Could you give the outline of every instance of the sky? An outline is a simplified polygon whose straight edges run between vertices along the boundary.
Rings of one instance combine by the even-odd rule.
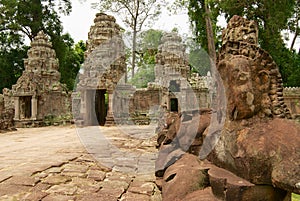
[[[94,24],[93,21],[97,12],[97,10],[91,8],[91,2],[97,2],[97,0],[72,0],[72,13],[68,16],[61,16],[62,24],[63,22],[64,32],[68,32],[75,41],[75,43],[81,40],[86,41],[88,37],[88,33],[90,29],[90,27]],[[178,28],[180,35],[191,35],[190,26],[187,13],[176,15],[169,16],[169,15],[165,9],[160,17],[158,21],[154,23],[154,26],[150,28],[158,29],[166,31],[171,31],[174,27]],[[124,27],[122,21],[118,16],[114,15],[118,24],[122,27]]]
[[[66,16],[61,16],[62,24],[63,22],[64,32],[68,32],[75,41],[75,43],[81,40],[86,41],[88,37],[88,33],[90,29],[90,27],[94,24],[93,21],[97,12],[97,10],[91,8],[91,3],[100,1],[98,0],[72,0],[72,11],[70,15]],[[183,13],[178,15],[174,15],[170,16],[167,10],[165,9],[157,22],[155,22],[153,27],[149,27],[151,28],[158,29],[166,31],[171,31],[174,27],[178,28],[180,36],[191,36],[192,34],[190,28],[190,24],[187,13]],[[226,23],[224,18],[220,18],[218,24],[225,28]],[[122,27],[124,27],[122,21],[118,16],[114,15],[118,24]],[[298,52],[300,45],[300,41],[299,36],[295,44],[295,48]],[[290,46],[293,35],[289,35],[290,40],[285,43]]]

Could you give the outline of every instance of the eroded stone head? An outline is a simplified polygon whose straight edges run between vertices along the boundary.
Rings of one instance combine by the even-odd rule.
[[[227,104],[227,117],[232,120],[238,120],[250,118],[256,115],[263,117],[279,117],[281,118],[290,117],[290,113],[283,101],[283,86],[281,76],[277,66],[270,55],[265,51],[258,47],[258,30],[257,25],[254,21],[250,21],[238,16],[234,16],[229,22],[227,29],[223,33],[223,45],[221,49],[219,57],[218,68],[226,90]]]

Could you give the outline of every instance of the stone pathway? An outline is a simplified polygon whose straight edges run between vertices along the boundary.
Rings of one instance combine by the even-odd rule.
[[[157,201],[161,200],[161,194],[155,184],[154,167],[154,163],[156,158],[155,137],[151,136],[153,131],[151,127],[144,126],[140,127],[129,126],[120,128],[116,127],[105,128],[93,127],[88,127],[76,129],[73,125],[64,127],[47,127],[41,128],[19,129],[15,132],[0,134],[0,200],[57,201],[77,200],[126,201],[146,201],[150,200]]]

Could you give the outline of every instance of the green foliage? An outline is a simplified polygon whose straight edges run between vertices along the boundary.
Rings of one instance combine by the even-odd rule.
[[[59,46],[55,46],[60,48],[56,51],[62,54],[60,61],[59,59],[60,66],[61,78],[61,82],[66,84],[69,90],[73,90],[75,82],[76,77],[79,71],[81,65],[84,61],[84,52],[86,49],[86,47],[83,41],[79,41],[75,46],[73,40],[69,34],[65,34],[61,39],[63,39],[63,41],[59,43],[61,45]]]
[[[12,85],[15,84],[19,76],[21,75],[24,68],[23,60],[26,56],[27,51],[28,47],[24,46],[24,47],[13,49],[6,51],[1,51],[0,54],[0,81],[1,79],[0,86],[0,93],[2,93],[3,88],[11,88]]]
[[[286,47],[282,38],[281,31],[286,30],[295,33],[294,41],[300,32],[299,27],[300,14],[299,16],[300,4],[298,0],[276,0],[272,1],[266,0],[259,1],[255,0],[239,0],[241,1],[231,0],[222,1],[212,0],[208,1],[202,0],[189,0],[187,5],[189,12],[189,16],[193,25],[196,37],[196,41],[207,51],[207,41],[205,17],[205,5],[207,2],[211,10],[211,16],[213,29],[216,41],[216,50],[220,45],[220,32],[216,24],[217,17],[224,13],[226,19],[229,20],[234,15],[239,15],[258,22],[259,28],[259,43],[261,47],[269,52],[279,67],[283,77],[283,81],[286,86],[299,86],[299,55],[290,50]]]
[[[60,19],[56,10],[58,9],[61,13],[68,14],[71,10],[71,0],[59,0],[55,1],[51,0],[0,0],[0,9],[2,14],[0,16],[1,28],[1,32],[9,32],[10,35],[18,35],[23,37],[26,36],[31,40],[35,37],[40,30],[44,30],[44,32],[50,35],[52,34],[56,34],[60,35],[62,28]]]
[[[220,6],[225,15],[228,21],[235,14],[254,20],[258,22],[259,28],[259,42],[261,47],[269,52],[279,67],[281,73],[283,77],[283,81],[286,86],[295,86],[299,84],[295,78],[300,76],[293,74],[299,72],[299,61],[298,56],[288,49],[285,46],[283,39],[281,35],[281,31],[289,28],[288,23],[289,19],[294,15],[296,2],[295,0],[279,0],[271,1],[265,0],[261,1],[253,0],[243,0],[238,2],[231,0],[226,1],[221,1]]]
[[[300,201],[300,195],[292,193],[292,201]]]
[[[61,76],[61,81],[66,84],[69,90],[73,90],[74,81],[78,72],[81,63],[83,63],[84,57],[85,45],[82,41],[75,45],[73,40],[69,34],[62,34],[63,28],[60,21],[59,12],[65,14],[69,14],[72,8],[70,0],[0,0],[0,36],[1,50],[0,48],[1,62],[0,67],[3,77],[5,76],[5,80],[11,80],[3,83],[3,87],[9,87],[14,84],[24,68],[23,65],[22,58],[26,58],[26,51],[23,50],[27,48],[24,41],[26,37],[31,41],[41,29],[49,36],[59,61]]]
[[[142,88],[147,87],[148,82],[153,82],[155,79],[154,66],[155,68],[155,59],[163,32],[160,30],[155,30],[151,29],[142,33],[141,32],[141,36],[138,49],[139,49],[138,56],[138,70],[135,75],[129,82],[139,88]]]
[[[187,44],[189,55],[189,64],[191,68],[192,73],[198,73],[203,76],[206,76],[208,71],[210,71],[211,67],[211,61],[209,56],[207,52],[196,43],[193,39],[189,38],[187,40],[186,46]]]
[[[219,42],[220,36],[220,28],[216,26],[217,20],[217,18],[220,14],[217,6],[215,2],[215,1],[197,0],[190,0],[187,4],[188,9],[188,13],[190,20],[191,20],[194,34],[196,37],[195,39],[197,43],[201,45],[201,46],[204,50],[208,51],[208,44],[207,31],[206,22],[205,18],[207,14],[205,8],[206,3],[210,8],[211,12],[209,17],[211,18],[213,31],[214,33],[216,48],[220,46],[218,40]]]

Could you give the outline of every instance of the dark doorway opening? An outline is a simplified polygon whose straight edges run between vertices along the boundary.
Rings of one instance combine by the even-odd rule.
[[[95,111],[98,123],[98,125],[103,126],[105,125],[106,118],[107,112],[107,104],[106,91],[105,89],[103,90],[96,90],[95,99]]]
[[[31,98],[33,97],[29,96],[21,96],[20,99],[20,106],[21,106],[20,110],[20,114],[21,118],[26,119],[30,119],[32,115],[31,112],[32,108],[31,110]]]
[[[170,101],[171,112],[178,112],[178,99],[176,98],[171,98]]]

